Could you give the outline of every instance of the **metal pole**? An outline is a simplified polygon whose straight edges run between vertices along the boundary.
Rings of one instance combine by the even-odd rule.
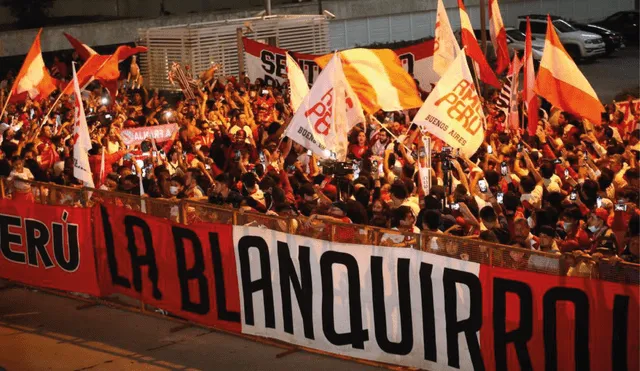
[[[324,10],[323,7],[322,0],[318,0],[318,14],[322,15]]]
[[[271,8],[271,1],[269,0],[264,0],[265,14],[265,15],[269,16],[272,15]]]
[[[241,87],[244,87],[244,75],[245,71],[244,60],[244,51],[242,37],[243,39],[243,31],[242,26],[236,29],[237,38],[238,68],[239,66],[238,77],[239,83]]]
[[[481,26],[481,46],[484,54],[486,55],[487,53],[487,49],[486,28],[486,11],[485,0],[480,0],[479,3],[480,8]]]

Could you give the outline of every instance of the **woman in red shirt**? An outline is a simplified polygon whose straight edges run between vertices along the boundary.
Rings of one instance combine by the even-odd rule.
[[[368,150],[368,146],[366,142],[366,134],[363,132],[359,132],[357,136],[356,143],[349,145],[349,154],[360,161],[366,152]]]

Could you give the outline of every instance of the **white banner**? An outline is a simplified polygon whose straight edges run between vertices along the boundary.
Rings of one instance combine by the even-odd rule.
[[[470,309],[482,310],[478,264],[426,253],[410,248],[392,248],[328,242],[255,227],[234,226],[233,236],[240,294],[242,333],[272,338],[303,346],[353,357],[429,370],[468,370],[474,367],[468,348],[479,349],[478,331],[470,334],[471,347],[462,328],[472,321],[465,320],[480,314]]]
[[[415,117],[414,122],[446,143],[454,149],[460,149],[467,157],[471,157],[477,150],[484,140],[484,115],[481,102],[476,90],[475,85],[467,64],[465,52],[462,51],[444,74]]]

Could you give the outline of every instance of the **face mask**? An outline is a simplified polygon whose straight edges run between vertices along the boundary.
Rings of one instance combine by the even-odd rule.
[[[201,146],[202,145],[195,145],[195,149],[198,150],[200,150]]]
[[[179,193],[178,189],[179,188],[175,186],[171,186],[170,189],[170,193],[173,195],[177,195]]]
[[[564,230],[567,232],[571,230],[573,223],[567,222],[565,222],[563,226]]]
[[[589,226],[588,229],[590,232],[595,233],[599,228],[596,226]]]

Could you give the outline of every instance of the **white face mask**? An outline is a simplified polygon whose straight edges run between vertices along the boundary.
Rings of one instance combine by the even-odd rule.
[[[598,231],[599,227],[595,226],[588,226],[588,230],[593,233],[596,233],[594,232]]]
[[[170,193],[173,195],[177,195],[179,192],[178,187],[174,186],[170,186]]]
[[[573,223],[568,222],[564,222],[563,227],[566,232],[569,232],[567,231],[571,230]]]

